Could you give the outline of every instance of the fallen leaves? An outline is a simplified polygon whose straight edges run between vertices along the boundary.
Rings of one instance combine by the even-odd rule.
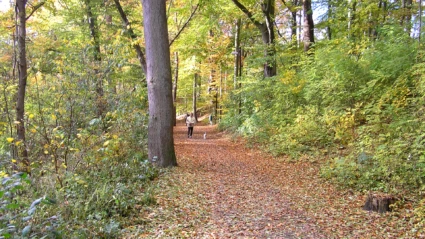
[[[158,205],[142,208],[138,217],[143,223],[127,228],[126,238],[233,238],[237,237],[248,238],[402,238],[425,237],[414,229],[414,224],[410,222],[411,210],[382,214],[372,213],[362,210],[365,196],[354,192],[337,190],[334,186],[318,178],[319,165],[306,162],[288,162],[283,159],[275,159],[253,149],[247,149],[242,142],[235,142],[224,137],[211,126],[196,126],[193,139],[186,138],[186,127],[178,126],[175,130],[175,143],[179,166],[166,172],[157,182],[156,199]],[[209,138],[205,140],[198,132],[207,132]]]

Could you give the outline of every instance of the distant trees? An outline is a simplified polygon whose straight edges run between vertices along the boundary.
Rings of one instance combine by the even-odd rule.
[[[306,52],[310,50],[311,46],[314,42],[314,27],[313,14],[313,10],[311,4],[311,0],[303,0],[303,5],[304,25],[304,51]]]
[[[264,77],[271,77],[276,75],[275,48],[274,44],[275,42],[275,30],[274,26],[275,8],[275,0],[262,0],[260,4],[261,8],[262,17],[260,19],[264,20],[258,20],[259,18],[238,0],[231,0],[249,19],[257,28],[261,32],[261,36],[263,44],[265,44],[264,55],[265,59],[264,68]]]

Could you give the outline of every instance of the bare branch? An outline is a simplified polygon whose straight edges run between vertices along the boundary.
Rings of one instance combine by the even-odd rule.
[[[27,18],[26,16],[26,22],[35,12],[35,11],[42,7],[45,3],[47,1],[44,1],[39,3],[33,7],[31,12],[28,16]]]
[[[232,0],[232,1],[241,11],[245,13],[248,17],[257,27],[262,28],[263,26],[263,24],[256,20],[251,12],[243,5],[237,0]]]
[[[199,4],[197,4],[188,19],[184,24],[180,30],[178,32],[174,38],[170,41],[169,45],[170,47],[175,40],[176,40],[186,27],[191,20],[195,14],[199,6]]]
[[[129,21],[126,14],[122,8],[121,4],[120,4],[119,0],[114,0],[115,5],[119,13],[123,23],[123,26],[124,30],[128,32],[132,40],[136,40],[137,36],[132,29]],[[147,68],[146,59],[141,47],[138,43],[133,45],[136,51],[139,61],[142,67],[142,69],[146,76],[147,72]]]

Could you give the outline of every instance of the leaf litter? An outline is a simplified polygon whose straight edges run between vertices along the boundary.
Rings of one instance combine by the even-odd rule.
[[[141,207],[139,215],[134,215],[133,225],[125,229],[125,238],[316,238],[425,238],[423,231],[417,229],[412,221],[412,212],[407,208],[392,213],[380,214],[361,210],[365,200],[365,195],[349,190],[342,190],[318,177],[320,164],[304,161],[290,162],[284,158],[274,158],[267,154],[256,149],[247,148],[242,140],[233,140],[223,133],[217,132],[214,126],[196,126],[193,138],[187,139],[186,126],[177,126],[174,133],[175,147],[179,166],[165,171],[156,182],[155,196],[157,204]],[[205,131],[208,138],[203,138]]]

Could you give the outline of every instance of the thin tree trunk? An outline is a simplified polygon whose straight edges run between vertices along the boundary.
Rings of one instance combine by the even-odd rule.
[[[291,12],[291,41],[296,42],[297,38],[297,11],[292,11],[294,12]]]
[[[210,91],[215,91],[217,90],[216,85],[216,78],[215,80],[216,70],[214,64],[214,59],[211,55],[208,60],[209,61],[210,73],[208,81],[208,92],[206,93],[210,94],[212,92]],[[211,29],[209,32],[209,36],[212,40],[214,36],[214,33]]]
[[[146,45],[147,67],[147,82],[149,106],[148,145],[148,156],[151,162],[158,166],[163,167],[176,166],[177,164],[174,147],[173,130],[173,122],[172,118],[173,114],[172,83],[170,52],[168,38],[168,32],[165,1],[151,0],[142,0],[144,29],[144,33]]]
[[[97,97],[96,101],[97,105],[97,116],[102,117],[104,113],[105,109],[105,105],[106,103],[103,97],[104,96],[103,85],[103,80],[99,73],[100,73],[101,63],[102,59],[101,57],[100,42],[99,31],[97,21],[97,16],[93,14],[91,3],[91,0],[85,0],[87,15],[89,23],[90,33],[93,40],[94,48],[94,63],[95,61],[94,77],[96,81],[96,91]]]
[[[240,53],[240,33],[241,23],[241,19],[238,19],[236,23],[235,36],[235,52],[233,53],[235,57],[234,62],[234,82],[233,80],[234,85],[234,89],[237,89],[237,84],[239,75],[240,59],[239,55]]]
[[[275,12],[275,0],[265,0],[262,4],[262,10],[264,15],[265,21],[263,25],[263,29],[261,30],[262,34],[263,43],[267,44],[266,45],[266,49],[264,54],[267,60],[264,66],[264,77],[271,77],[276,75],[276,65],[275,56],[276,52],[274,44],[275,40],[275,37],[273,25]]]
[[[179,63],[178,52],[176,52],[174,53],[175,61],[175,67],[173,89],[173,108],[174,106],[173,112],[174,118],[173,116],[174,125],[175,127],[177,122],[176,118],[177,114],[176,108],[177,102],[177,92],[179,68]]]
[[[313,13],[311,5],[311,0],[305,0],[303,1],[304,19],[304,51],[307,52],[310,50],[311,46],[315,42],[314,37],[314,30]]]
[[[404,11],[400,21],[400,24],[405,26],[405,30],[409,35],[410,37],[411,33],[411,29],[412,23],[411,24],[412,14],[412,0],[402,0],[402,6],[401,6]]]
[[[405,0],[406,2],[406,7],[407,11],[406,16],[406,30],[409,34],[410,36],[411,32],[411,28],[412,24],[411,25],[412,13],[412,0]]]
[[[198,75],[196,72],[194,76],[193,89],[192,106],[194,117],[195,115],[195,121],[198,122],[197,113],[197,89],[196,91],[197,87],[197,81]]]
[[[239,75],[241,78],[242,74],[243,67],[242,60],[243,50],[240,46],[239,51],[239,55],[238,53],[240,65],[239,66]],[[242,95],[240,92],[239,98],[239,102],[238,113],[241,114],[242,112]],[[239,80],[238,87],[238,89],[240,89],[242,88],[242,84]]]
[[[356,18],[356,14],[357,0],[348,0],[349,5],[348,14],[348,37],[350,38],[354,36],[355,35],[353,31],[353,25]]]
[[[26,0],[16,0],[16,12],[18,20],[17,30],[18,54],[17,60],[18,73],[19,82],[18,87],[16,109],[16,121],[20,123],[17,124],[17,140],[23,142],[18,150],[18,156],[20,157],[20,161],[24,167],[22,171],[30,172],[29,163],[28,152],[26,142],[26,132],[24,119],[25,109],[25,99],[27,80],[27,72],[26,49],[26,7]]]
[[[421,44],[422,25],[422,0],[419,0],[419,30],[418,28],[419,34],[418,38],[419,48]]]
[[[299,49],[301,41],[302,37],[302,23],[303,15],[303,11],[301,11],[299,12],[298,21],[299,21],[298,28],[297,46]]]
[[[126,14],[123,10],[119,0],[114,0],[115,4],[116,7],[120,15],[123,25],[124,30],[129,34],[130,37],[134,42],[137,38],[137,36],[132,29],[129,21]],[[147,74],[146,58],[139,43],[137,43],[133,45],[133,46],[135,50],[140,64],[145,75]]]
[[[282,0],[282,3],[287,7],[291,14],[291,22],[290,20],[291,28],[291,42],[296,42],[297,36],[297,9],[296,7],[298,6],[299,2],[298,0],[294,0],[288,3],[284,0]]]
[[[275,6],[275,0],[263,0],[261,4],[261,8],[263,13],[264,21],[263,23],[259,22],[249,10],[237,0],[231,0],[251,21],[260,31],[262,36],[262,40],[265,45],[264,55],[265,59],[264,68],[264,78],[275,76],[277,71],[276,68],[276,63],[275,56],[276,50],[274,44],[274,40],[275,40],[273,24],[274,20]]]
[[[332,39],[332,36],[330,20],[332,17],[332,7],[331,2],[332,1],[328,0],[328,6],[327,4],[328,10],[327,14],[328,20],[327,26],[328,40],[330,40]]]

